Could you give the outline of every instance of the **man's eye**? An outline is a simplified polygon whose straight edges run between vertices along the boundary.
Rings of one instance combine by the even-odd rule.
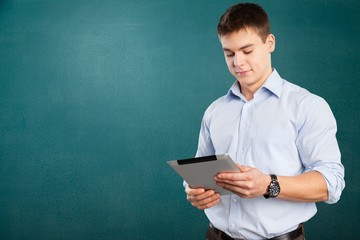
[[[252,53],[252,50],[248,51],[244,51],[243,53],[247,55]]]
[[[227,58],[228,57],[230,57],[234,56],[234,53],[226,53]]]

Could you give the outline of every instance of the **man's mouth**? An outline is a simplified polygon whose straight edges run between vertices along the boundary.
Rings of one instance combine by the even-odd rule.
[[[235,70],[235,73],[238,75],[244,75],[250,72],[252,70]]]

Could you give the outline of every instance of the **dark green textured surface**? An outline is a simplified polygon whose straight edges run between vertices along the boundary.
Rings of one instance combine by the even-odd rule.
[[[234,80],[227,71],[215,31],[219,17],[234,1],[201,0],[197,1],[65,0],[0,0],[0,239],[203,239],[207,221],[203,213],[194,209],[187,203],[180,178],[167,166],[166,159],[186,158],[195,154],[200,123],[204,110],[215,99],[225,93]],[[277,43],[272,64],[285,79],[304,87],[327,99],[338,121],[338,138],[346,171],[347,186],[339,203],[335,205],[318,204],[319,212],[306,226],[307,239],[354,239],[359,235],[360,207],[359,122],[360,118],[359,77],[360,2],[355,0],[259,1],[269,13]]]

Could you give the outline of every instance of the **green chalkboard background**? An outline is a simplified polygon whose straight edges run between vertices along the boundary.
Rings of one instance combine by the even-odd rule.
[[[61,0],[0,0],[0,238],[9,240],[22,239],[98,239],[204,239],[207,222],[203,212],[196,210],[186,201],[181,179],[165,164],[168,159],[192,157],[196,151],[201,118],[207,106],[215,99],[225,93],[234,80],[227,70],[216,34],[216,26],[220,15],[236,1],[204,0]],[[331,106],[338,123],[338,138],[346,171],[347,185],[340,201],[336,205],[318,204],[319,213],[306,224],[307,239],[354,239],[359,236],[360,208],[360,126],[360,78],[360,2],[356,0],[279,0],[275,1],[258,1],[269,13],[277,43],[272,63],[283,77],[325,98]]]

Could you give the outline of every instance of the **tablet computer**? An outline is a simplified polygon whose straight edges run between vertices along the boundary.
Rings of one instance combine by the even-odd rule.
[[[228,154],[223,154],[221,155],[216,155],[201,157],[185,159],[177,160],[172,160],[167,162],[189,185],[192,188],[199,188],[212,189],[217,192],[224,195],[233,193],[221,187],[217,186],[214,180],[214,176],[221,172],[238,172],[239,170],[234,162]]]

